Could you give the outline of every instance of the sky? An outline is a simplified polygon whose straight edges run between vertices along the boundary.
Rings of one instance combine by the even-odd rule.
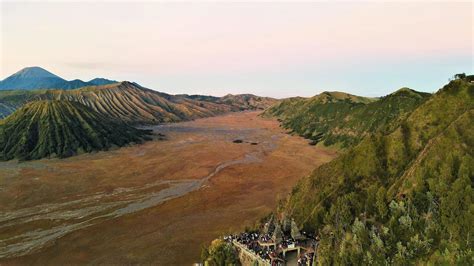
[[[382,96],[405,86],[418,90],[432,92],[440,88],[456,73],[474,73],[473,16],[473,2],[303,2],[299,3],[281,2],[243,2],[239,3],[193,2],[97,2],[87,1],[70,3],[60,2],[2,2],[0,8],[0,80],[27,66],[40,66],[68,80],[75,79],[89,80],[96,77],[134,81],[148,88],[174,94],[202,94],[220,96],[227,94],[248,93],[279,98],[293,96],[311,96],[324,91],[342,91],[364,96]]]

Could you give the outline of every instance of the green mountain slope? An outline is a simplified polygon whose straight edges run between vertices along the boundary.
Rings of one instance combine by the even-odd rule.
[[[278,102],[275,99],[267,97],[261,97],[250,94],[241,94],[235,95],[229,94],[225,96],[220,98],[219,97],[219,102],[233,106],[236,108],[236,111],[245,110],[264,110]]]
[[[341,144],[342,147],[348,147],[358,143],[366,135],[377,130],[390,130],[389,126],[396,120],[402,119],[407,114],[428,98],[430,94],[413,91],[407,88],[403,88],[394,93],[379,99],[366,98],[338,92],[325,92],[311,98],[293,98],[285,100],[273,106],[266,111],[264,115],[278,117],[282,123],[282,126],[302,136],[312,140],[314,144],[321,142],[326,145]]]
[[[393,264],[405,265],[415,263],[467,264],[473,264],[474,207],[474,85],[464,80],[454,80],[393,125],[392,129],[367,136],[357,145],[333,161],[318,168],[309,176],[301,180],[293,190],[287,202],[280,207],[279,212],[291,215],[308,230],[314,230],[320,234],[321,240],[318,250],[318,260],[321,265],[336,264],[372,264],[376,265]]]
[[[266,108],[277,101],[273,99],[249,95],[245,96],[246,101],[231,99],[222,100],[216,97],[177,95],[171,95],[147,89],[135,83],[127,82],[123,82],[99,86],[93,86],[72,90],[49,90],[27,91],[0,91],[0,116],[6,117],[13,110],[30,101],[41,99],[77,101],[102,114],[119,119],[125,122],[133,124],[153,124],[165,122],[176,122],[217,115],[233,111],[250,110]]]
[[[68,157],[77,153],[106,150],[114,146],[122,146],[134,142],[140,142],[146,139],[150,132],[136,129],[121,122],[109,118],[77,102],[63,101],[34,101],[24,106],[5,119],[0,121],[0,160],[9,160],[15,158],[22,160],[38,159],[45,157]]]
[[[202,101],[210,102],[227,105],[231,107],[233,111],[256,110],[264,110],[280,101],[274,98],[257,96],[252,94],[236,94],[238,95],[229,94],[222,97],[209,96],[203,95],[188,95],[184,94],[179,96],[184,96],[191,99]]]

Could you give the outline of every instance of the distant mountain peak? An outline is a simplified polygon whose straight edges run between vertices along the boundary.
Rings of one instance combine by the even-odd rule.
[[[95,78],[89,81],[88,82],[88,83],[96,85],[105,85],[113,83],[117,83],[119,82],[115,80],[111,80],[103,78]]]
[[[45,89],[72,89],[89,86],[95,86],[115,83],[118,81],[103,79],[105,78],[97,78],[87,82],[85,82],[79,79],[68,81],[38,66],[34,66],[32,67],[27,67],[0,81],[0,90],[22,90]]]
[[[329,101],[334,101],[349,100],[356,103],[364,103],[366,104],[374,101],[377,99],[373,98],[365,97],[353,95],[348,93],[336,91],[325,91],[313,97],[313,98],[324,102]]]
[[[392,93],[392,94],[403,93],[408,93],[417,92],[407,87],[403,87],[399,89]]]
[[[12,75],[21,78],[60,78],[60,77],[42,68],[37,66],[32,66],[34,67],[26,67]]]

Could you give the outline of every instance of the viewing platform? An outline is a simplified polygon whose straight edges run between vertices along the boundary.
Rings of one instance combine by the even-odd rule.
[[[282,266],[286,265],[311,266],[313,262],[316,253],[317,241],[315,237],[304,232],[301,234],[293,220],[290,222],[287,221],[281,224],[272,218],[265,225],[261,232],[246,232],[236,236],[228,236],[223,239],[232,243],[238,251],[240,260],[243,265],[269,265]]]

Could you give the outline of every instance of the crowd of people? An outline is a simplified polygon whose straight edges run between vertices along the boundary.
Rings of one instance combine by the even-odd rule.
[[[245,232],[238,235],[233,235],[225,236],[223,240],[230,242],[236,241],[245,247],[249,251],[254,254],[258,256],[265,261],[270,264],[272,264],[272,258],[279,257],[273,246],[263,246],[259,244],[259,241],[263,241],[267,242],[271,238],[267,235],[262,235],[255,232],[251,233]],[[273,264],[276,265],[283,265],[281,264]]]
[[[270,234],[261,234],[257,232],[244,232],[238,235],[233,235],[225,236],[224,240],[230,243],[236,241],[243,246],[250,252],[258,256],[272,266],[275,265],[284,265],[285,258],[283,258],[281,250],[293,247],[301,246],[308,247],[312,250],[314,250],[316,243],[314,237],[310,236],[304,241],[296,241],[289,236],[284,235],[280,243],[275,246],[271,245],[266,245],[263,243],[272,243],[273,241]],[[313,253],[302,252],[297,259],[298,265],[311,265],[313,258]]]

